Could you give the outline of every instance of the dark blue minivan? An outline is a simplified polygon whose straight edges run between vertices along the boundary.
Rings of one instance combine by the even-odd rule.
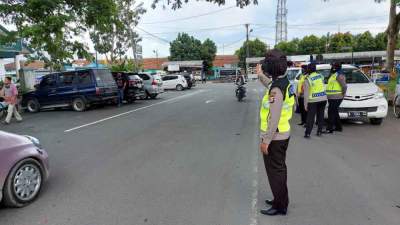
[[[113,102],[117,102],[118,96],[117,86],[109,69],[84,69],[82,70],[68,71],[48,74],[42,77],[41,82],[35,86],[35,90],[27,93],[23,95],[22,105],[30,112],[38,112],[40,109],[49,108],[72,107],[73,110],[81,112],[88,108],[92,105],[109,103]]]

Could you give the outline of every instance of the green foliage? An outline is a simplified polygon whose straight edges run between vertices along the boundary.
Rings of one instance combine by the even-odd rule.
[[[246,56],[247,52],[247,45],[249,48],[249,57],[262,57],[264,56],[267,49],[267,44],[266,44],[258,39],[254,39],[256,40],[251,40],[244,42],[244,43],[240,49],[236,50],[235,55],[237,55],[238,56],[240,61],[239,64],[240,67],[244,67],[245,65]]]
[[[187,3],[190,1],[188,0],[168,0],[167,2],[168,6],[170,4],[172,4],[172,9],[176,10],[177,9],[182,7],[183,5],[183,3]],[[242,8],[252,3],[255,4],[259,3],[258,2],[258,0],[236,0],[237,6],[238,6]],[[224,5],[226,1],[227,0],[205,0],[205,1],[213,3],[220,5]],[[153,0],[153,2],[152,7],[155,8],[156,6],[160,1],[161,0]],[[163,3],[165,2],[163,1],[162,1]]]
[[[125,60],[121,63],[115,63],[111,65],[111,71],[114,72],[137,72],[142,69],[142,65],[140,64],[136,64],[134,60],[132,60],[128,59],[130,60]]]
[[[291,41],[285,42],[281,42],[274,47],[283,51],[288,55],[296,55],[321,54],[326,52],[330,53],[334,53],[356,51],[382,51],[386,50],[387,46],[387,33],[378,33],[375,37],[368,31],[361,34],[353,35],[348,32],[346,33],[337,33],[332,35],[328,38],[327,36],[318,37],[314,35],[306,36],[302,39],[294,39]],[[400,42],[398,42],[398,47],[400,47]]]
[[[134,29],[137,25],[141,17],[146,11],[143,7],[143,3],[136,4],[136,0],[114,0],[116,13],[115,13],[109,18],[107,18],[107,27],[103,29],[94,29],[90,30],[90,36],[94,44],[95,49],[100,53],[106,55],[109,63],[113,63],[117,58],[121,59],[127,52],[129,48],[136,49],[135,46],[141,39]]]
[[[199,40],[185,33],[179,33],[177,38],[172,42],[170,44],[170,55],[169,60],[174,61],[198,60],[202,60],[206,62],[208,69],[212,67],[212,63],[216,56],[217,48],[214,42],[210,39],[206,39],[203,43]]]
[[[75,54],[82,55],[89,59],[91,58],[87,46],[83,41],[77,37],[88,30],[94,31],[105,32],[109,31],[113,16],[118,14],[117,7],[114,0],[67,1],[63,0],[32,0],[28,1],[22,0],[0,0],[0,16],[5,23],[15,25],[18,31],[12,34],[12,38],[21,38],[26,42],[29,47],[35,51],[36,57],[43,60],[54,69],[60,69],[63,64],[73,59]]]

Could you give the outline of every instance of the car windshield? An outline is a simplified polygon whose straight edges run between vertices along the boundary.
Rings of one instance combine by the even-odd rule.
[[[296,76],[299,72],[299,70],[287,70],[286,75],[289,80],[293,80],[297,77]]]
[[[363,74],[360,70],[352,69],[347,69],[343,70],[344,75],[345,73],[346,79],[346,83],[350,84],[355,83],[369,83],[370,81],[367,76]]]
[[[106,84],[115,83],[115,82],[110,71],[108,70],[93,70],[93,72],[96,78],[96,82],[100,85],[101,84]]]

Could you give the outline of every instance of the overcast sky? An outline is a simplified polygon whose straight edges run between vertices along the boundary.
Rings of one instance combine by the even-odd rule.
[[[226,0],[226,6],[221,6],[201,1],[192,0],[181,9],[173,11],[167,5],[164,9],[162,1],[155,10],[150,8],[152,0],[144,0],[145,5],[148,10],[139,24],[139,28],[144,29],[140,33],[143,37],[143,49],[144,57],[155,57],[154,49],[159,52],[159,57],[169,56],[169,41],[175,40],[178,32],[184,31],[201,40],[208,38],[212,39],[218,46],[218,54],[233,54],[235,50],[239,48],[245,39],[245,28],[243,24],[249,23],[254,31],[251,35],[251,39],[258,38],[270,45],[275,45],[275,21],[277,0],[260,0],[258,5],[249,6],[243,9],[235,7],[235,0]],[[389,1],[379,4],[375,3],[374,0],[331,0],[325,3],[320,0],[287,0],[288,14],[288,38],[301,37],[306,35],[315,34],[319,36],[325,35],[329,32],[334,33],[339,31],[344,32],[359,33],[369,30],[374,34],[384,31],[388,23]],[[158,37],[151,36],[150,33]]]

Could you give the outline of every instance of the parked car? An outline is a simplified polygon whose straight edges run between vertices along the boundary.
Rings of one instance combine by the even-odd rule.
[[[395,116],[398,118],[400,118],[400,77],[398,77],[396,89],[396,93],[393,104],[394,112]]]
[[[9,207],[22,207],[27,205],[32,202],[37,198],[44,183],[49,178],[49,168],[48,155],[36,138],[28,136],[23,136],[0,131],[0,159],[0,202]]]
[[[124,92],[124,100],[125,100],[130,103],[134,102],[137,98],[142,98],[146,95],[145,93],[143,81],[139,76],[133,73],[125,72],[113,72],[112,74],[114,78],[115,79],[116,79],[118,74],[121,74],[122,78],[127,84],[126,88]]]
[[[176,74],[178,75],[167,75],[162,77],[164,90],[165,89],[174,89],[178,91],[182,91],[187,88],[188,88],[188,84],[184,76],[182,75]]]
[[[347,86],[348,86],[346,95],[339,109],[339,114],[341,119],[347,119],[358,120],[369,119],[370,123],[376,125],[380,125],[385,117],[387,116],[388,110],[388,103],[382,90],[365,75],[361,70],[354,66],[350,65],[342,65],[343,71],[346,77]],[[327,64],[317,65],[317,71],[325,77],[326,84],[331,72],[331,65]]]
[[[141,98],[144,99],[149,97],[152,99],[156,99],[158,95],[164,92],[163,83],[161,76],[157,74],[138,73],[137,75],[143,80],[145,92],[145,96]]]
[[[196,86],[196,81],[193,76],[192,74],[186,73],[184,74],[182,74],[186,80],[188,85],[188,89],[190,89],[195,86]]]
[[[85,69],[83,70],[69,71],[49,74],[42,77],[41,82],[37,85],[35,85],[35,90],[27,93],[23,95],[22,106],[27,108],[28,111],[34,113],[46,108],[72,107],[73,110],[81,112],[87,109],[92,105],[116,102],[118,97],[117,87],[111,73],[108,69]]]

